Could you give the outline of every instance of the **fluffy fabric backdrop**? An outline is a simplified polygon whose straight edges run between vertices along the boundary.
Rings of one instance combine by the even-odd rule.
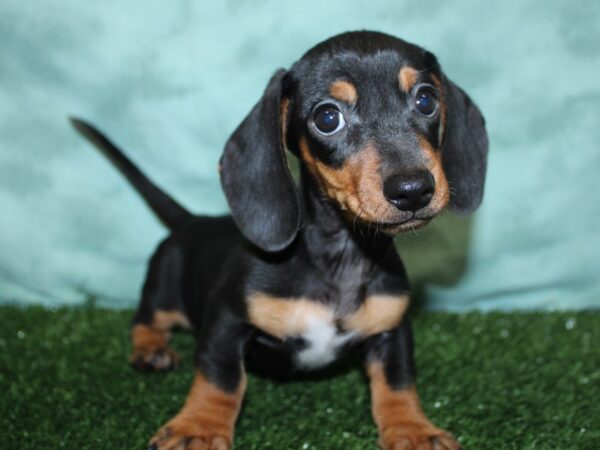
[[[446,217],[418,235],[398,238],[407,264],[429,307],[455,310],[473,308],[579,308],[600,306],[600,86],[600,3],[594,0],[574,2],[541,0],[500,2],[458,1],[284,2],[280,0],[191,2],[186,0],[131,2],[82,2],[78,0],[43,2],[3,0],[0,4],[0,296],[3,302],[79,303],[93,295],[103,305],[121,307],[135,304],[149,255],[166,232],[119,174],[69,127],[67,115],[80,115],[106,130],[148,174],[191,210],[212,215],[228,210],[217,179],[217,161],[226,138],[254,104],[275,68],[288,66],[314,43],[341,31],[364,28],[384,31],[420,44],[437,54],[447,73],[475,98],[487,118],[491,147],[485,203],[474,218],[467,221]]]

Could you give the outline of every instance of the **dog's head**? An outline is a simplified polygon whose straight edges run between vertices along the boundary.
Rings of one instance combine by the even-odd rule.
[[[483,118],[478,108],[463,91],[445,76],[433,54],[399,39],[380,33],[362,31],[342,34],[331,38],[312,48],[288,71],[281,69],[273,75],[261,99],[229,139],[221,160],[221,179],[234,219],[244,235],[263,250],[280,251],[292,242],[300,226],[298,193],[286,163],[285,149],[292,151],[306,167],[314,183],[349,220],[372,224],[390,234],[423,226],[446,208],[460,214],[471,213],[482,201],[488,143]]]

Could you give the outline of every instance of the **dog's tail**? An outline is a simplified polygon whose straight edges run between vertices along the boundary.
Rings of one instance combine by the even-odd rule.
[[[151,181],[105,136],[93,126],[78,118],[71,117],[70,120],[75,129],[85,137],[105,155],[118,169],[127,179],[139,193],[145,201],[165,226],[172,230],[176,229],[182,224],[191,218],[192,214],[170,197]]]

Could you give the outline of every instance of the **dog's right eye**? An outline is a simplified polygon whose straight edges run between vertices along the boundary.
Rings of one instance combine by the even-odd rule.
[[[331,104],[327,104],[319,107],[315,112],[313,116],[313,121],[318,132],[326,136],[331,135],[341,130],[345,125],[345,121],[343,115],[335,105]]]
[[[431,88],[425,86],[420,88],[419,88],[416,94],[415,104],[416,108],[422,115],[430,117],[434,115],[437,110],[437,100]]]

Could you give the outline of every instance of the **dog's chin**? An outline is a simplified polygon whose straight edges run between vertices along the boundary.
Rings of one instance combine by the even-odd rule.
[[[410,231],[414,231],[423,228],[443,211],[431,208],[424,208],[415,212],[401,211],[389,208],[374,221],[374,214],[361,214],[348,209],[341,209],[341,213],[350,224],[355,228],[359,228],[382,233],[391,236]]]
[[[387,235],[392,236],[405,232],[418,230],[426,226],[436,215],[423,218],[416,218],[414,217],[407,219],[396,221],[377,221],[377,222],[360,217],[354,216],[352,223],[355,228],[358,224],[362,228],[364,228],[370,231],[376,230],[377,231]]]
[[[426,226],[434,217],[430,217],[422,219],[413,218],[403,222],[394,223],[386,224],[379,224],[379,229],[383,231],[384,233],[392,236],[398,234],[409,231],[414,231],[422,228]]]

